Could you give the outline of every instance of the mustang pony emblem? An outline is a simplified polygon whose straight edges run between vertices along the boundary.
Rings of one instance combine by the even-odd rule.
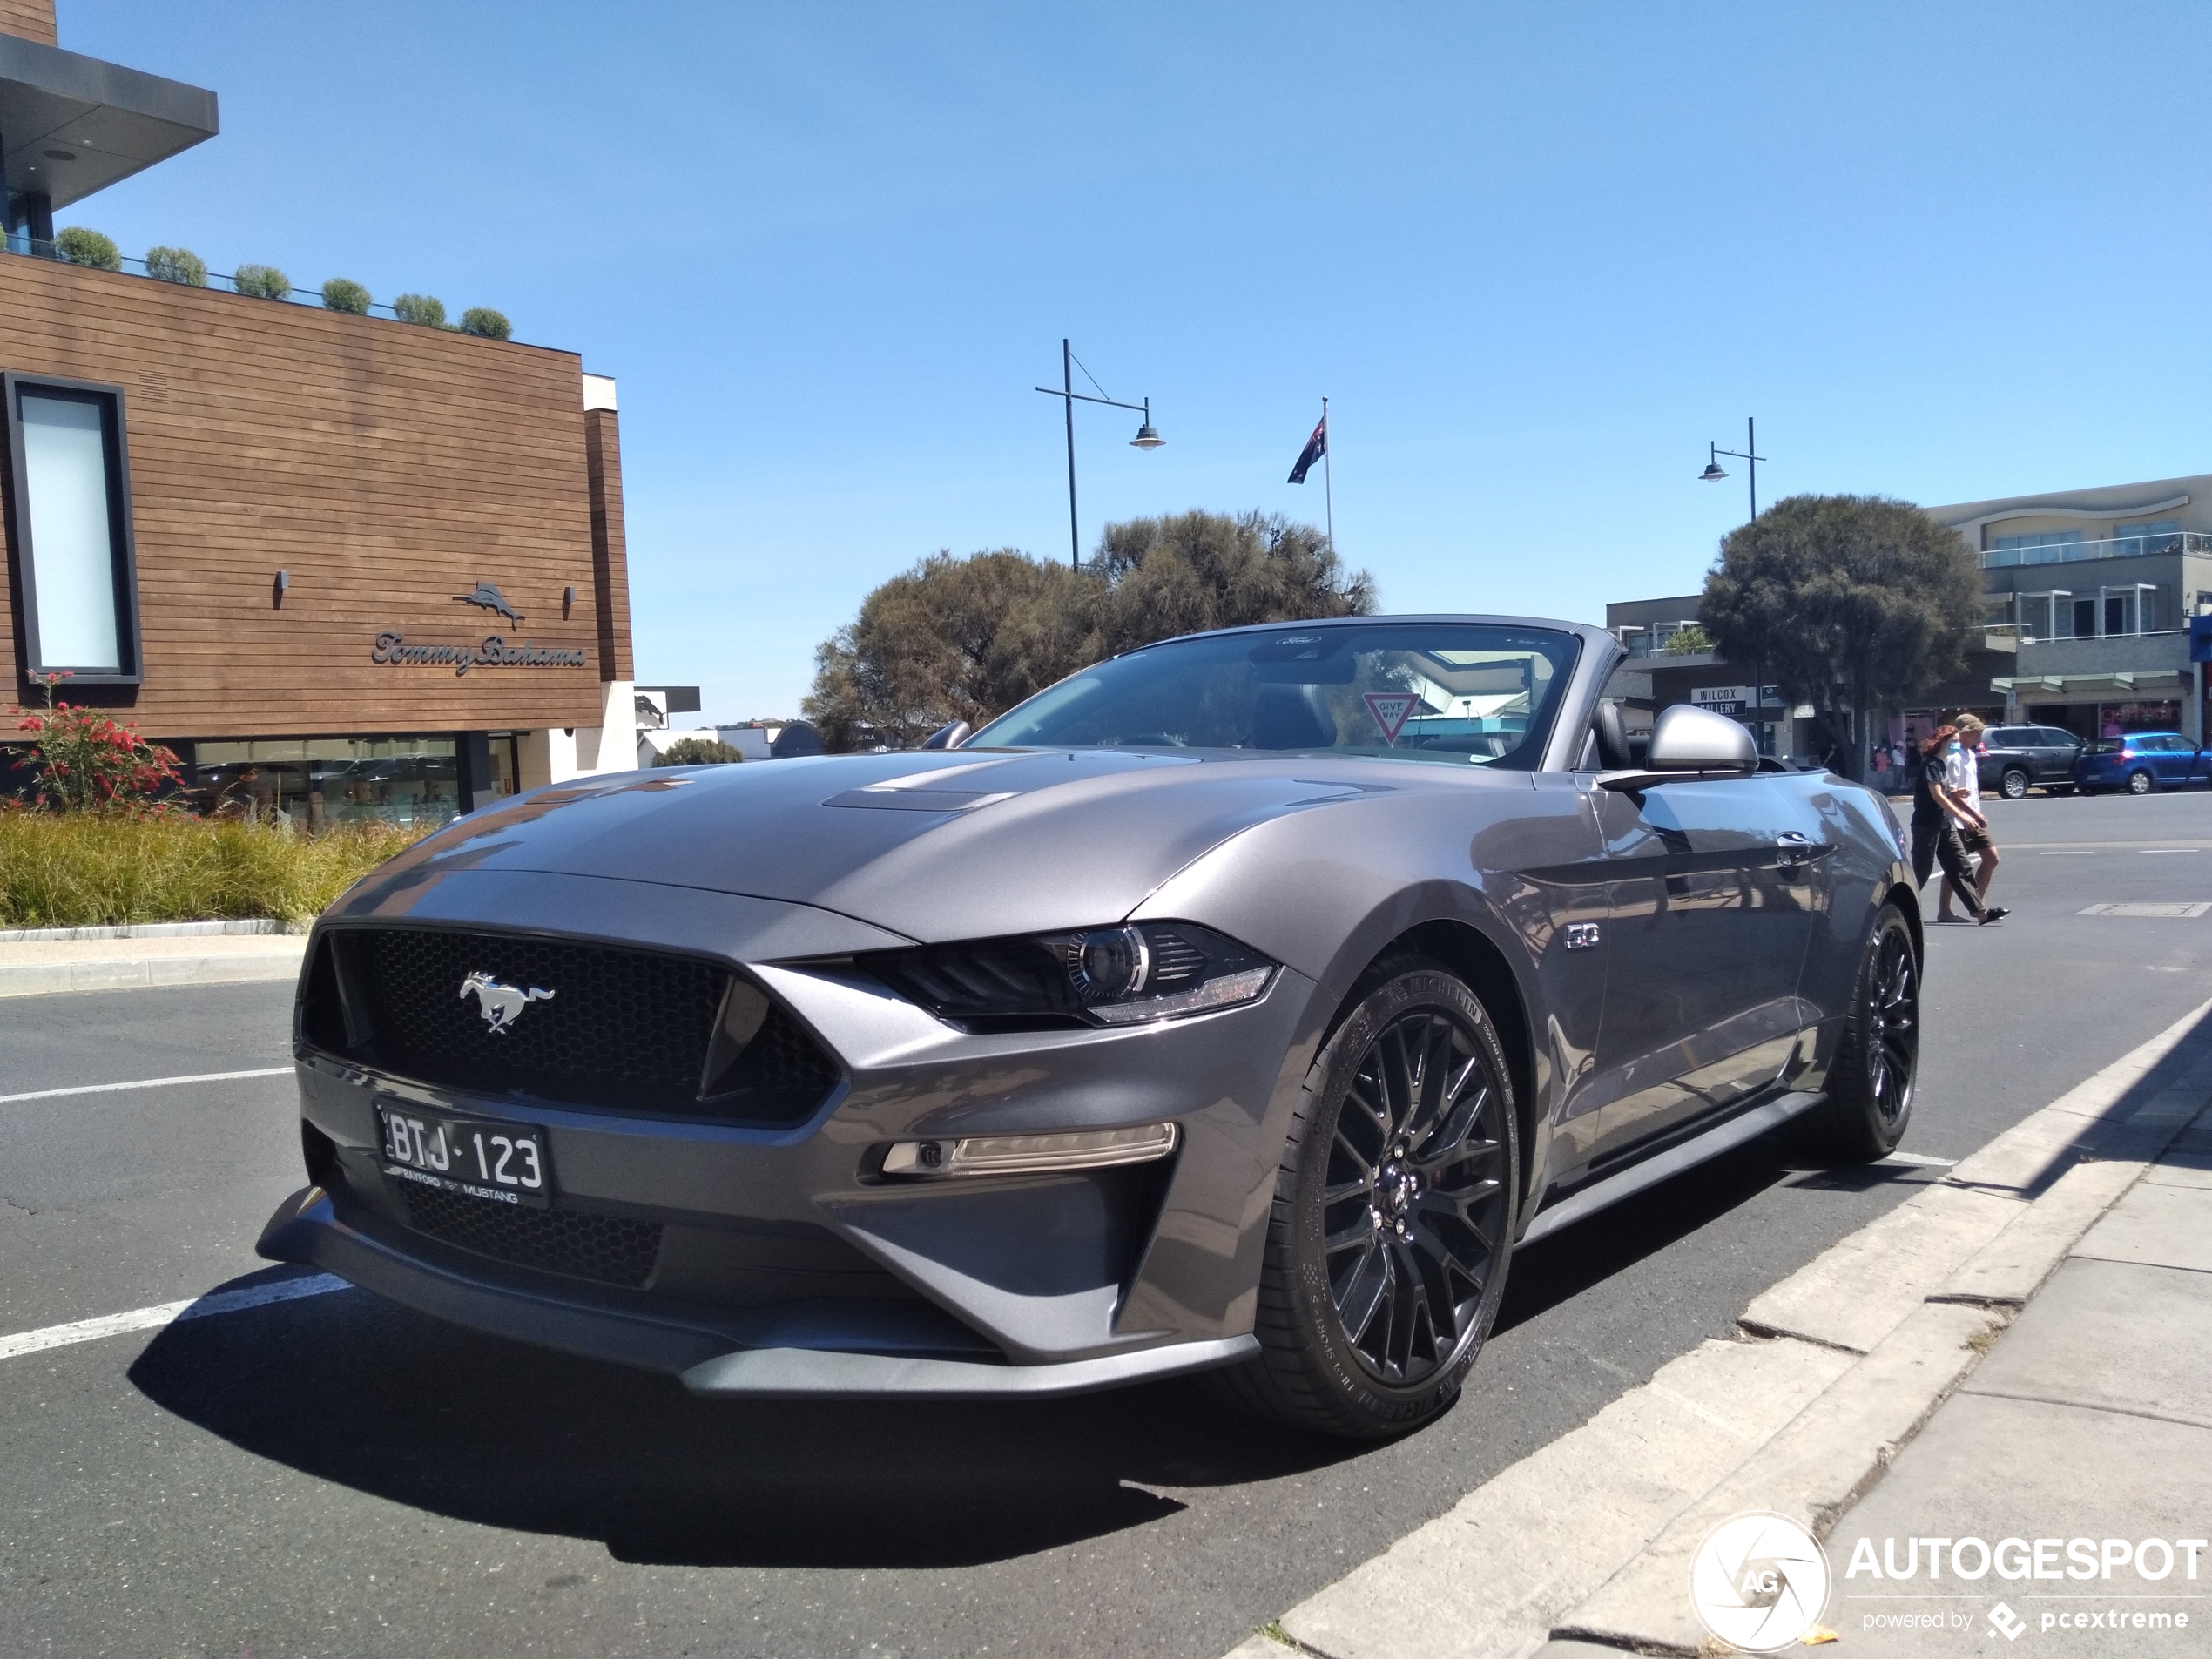
[[[523,620],[522,614],[516,610],[496,585],[479,581],[472,595],[455,596],[455,602],[469,604],[505,617],[518,627]]]
[[[552,989],[534,988],[525,990],[501,983],[484,972],[471,972],[462,981],[459,995],[464,1001],[473,993],[477,998],[481,1015],[492,1034],[504,1034],[531,1002],[551,999],[556,994]]]

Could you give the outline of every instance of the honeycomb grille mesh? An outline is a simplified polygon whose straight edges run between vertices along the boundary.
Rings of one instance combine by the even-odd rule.
[[[660,1249],[663,1230],[659,1224],[570,1210],[529,1210],[408,1184],[404,1189],[408,1225],[415,1231],[458,1249],[526,1268],[631,1288],[644,1288],[651,1278]]]
[[[839,1084],[837,1062],[773,1001],[740,1052],[715,1035],[725,993],[735,988],[760,1002],[761,995],[718,965],[697,959],[525,935],[410,928],[337,929],[320,941],[303,990],[300,1031],[310,1045],[403,1076],[442,1086],[659,1116],[704,1116],[781,1127],[806,1121]],[[496,1030],[484,1016],[482,995],[464,990],[464,981],[478,973],[517,993],[552,993],[524,1002]],[[710,1053],[717,1076],[703,1095]]]

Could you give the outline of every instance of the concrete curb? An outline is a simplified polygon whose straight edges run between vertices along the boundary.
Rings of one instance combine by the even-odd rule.
[[[129,924],[92,927],[63,927],[0,929],[0,944],[97,941],[128,938],[167,938],[221,936],[256,936],[306,934],[312,924],[262,918]]]
[[[2117,1113],[2113,1109],[2178,1052],[2212,1008],[2209,1001],[1991,1143],[1936,1184],[1837,1244],[1754,1300],[1742,1319],[1743,1340],[1703,1343],[1566,1435],[1507,1469],[1447,1512],[1284,1615],[1278,1627],[1290,1645],[1255,1635],[1234,1659],[1278,1659],[1298,1649],[1331,1659],[1421,1659],[1532,1655],[1555,1640],[1552,1659],[1597,1650],[1696,1655],[1706,1642],[1685,1591],[1691,1555],[1718,1521],[1750,1508],[1791,1514],[1823,1537],[1976,1365],[1990,1340],[2051,1276],[2074,1245],[2198,1114],[2212,1088],[2212,1028],[2196,1041],[2159,1091]]]
[[[0,958],[0,998],[118,989],[293,980],[298,977],[306,947],[305,937],[277,935],[220,941],[233,948],[218,951],[208,948],[217,941],[182,940],[190,948],[167,952],[135,950],[126,954],[90,955],[79,953],[45,954],[46,948],[10,946]],[[24,953],[37,948],[42,954],[27,959]]]

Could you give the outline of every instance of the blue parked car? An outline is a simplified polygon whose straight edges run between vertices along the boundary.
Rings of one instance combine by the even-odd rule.
[[[2075,784],[2084,796],[2105,788],[2123,788],[2136,795],[2148,794],[2155,788],[2212,781],[2212,754],[2176,732],[2152,732],[2097,739],[2085,746],[2076,759],[2074,772]]]

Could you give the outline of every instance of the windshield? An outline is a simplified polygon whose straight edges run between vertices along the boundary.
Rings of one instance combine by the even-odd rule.
[[[968,739],[963,747],[1130,747],[1352,753],[1399,759],[1534,769],[1579,645],[1575,636],[1561,631],[1495,624],[1387,622],[1196,637],[1147,647],[1090,668],[1023,703]]]

